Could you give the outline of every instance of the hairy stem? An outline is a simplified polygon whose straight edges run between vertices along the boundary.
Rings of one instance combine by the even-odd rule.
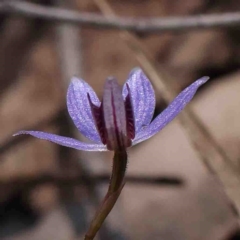
[[[115,204],[119,196],[124,185],[124,178],[127,165],[127,154],[125,150],[120,150],[122,151],[115,151],[114,153],[113,164],[112,173],[109,186],[108,191],[99,209],[96,213],[85,236],[84,240],[90,240],[94,239],[95,236],[101,227],[103,223]]]

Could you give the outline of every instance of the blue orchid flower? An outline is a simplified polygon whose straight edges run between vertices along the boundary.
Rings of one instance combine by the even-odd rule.
[[[73,77],[67,92],[67,106],[69,114],[80,133],[89,139],[93,143],[87,143],[71,138],[38,131],[21,131],[13,135],[28,134],[35,137],[53,142],[63,146],[86,151],[104,151],[111,150],[116,151],[130,147],[148,139],[156,134],[175,118],[193,97],[199,87],[207,81],[210,77],[202,77],[183,90],[169,105],[165,110],[152,120],[155,107],[155,96],[153,87],[148,79],[141,69],[135,68],[130,74],[122,90],[115,78],[108,78],[105,83],[102,102],[98,98],[91,86],[83,80]]]

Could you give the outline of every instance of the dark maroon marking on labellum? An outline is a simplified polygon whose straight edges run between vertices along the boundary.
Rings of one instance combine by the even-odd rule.
[[[135,127],[134,116],[132,104],[131,100],[131,96],[130,89],[128,84],[126,84],[128,92],[128,93],[125,99],[125,104],[126,116],[127,130],[127,134],[130,139],[134,139],[135,135]]]
[[[124,146],[122,139],[123,141],[123,139],[121,135],[121,133],[118,128],[117,121],[117,119],[116,108],[114,104],[114,96],[112,92],[111,93],[111,103],[113,111],[113,119],[114,127],[113,131],[114,130],[117,142],[117,146],[121,148],[123,146]]]
[[[87,94],[91,109],[93,117],[94,117],[95,123],[100,136],[101,140],[104,145],[107,143],[107,134],[104,120],[103,109],[103,104],[101,103],[100,107],[97,106],[93,104],[91,99],[89,93]]]
[[[102,142],[110,150],[121,150],[131,146],[133,141],[131,141],[135,136],[135,131],[134,116],[132,108],[131,98],[130,94],[130,90],[128,86],[128,94],[124,102],[124,100],[120,89],[116,86],[117,82],[110,82],[111,85],[105,89],[109,92],[104,92],[104,94],[108,94],[108,96],[104,95],[103,100],[100,106],[97,106],[93,103],[89,94],[87,94],[93,117]],[[105,114],[104,109],[113,116],[109,118]],[[124,111],[124,116],[120,115],[120,111]],[[119,124],[127,124],[124,126],[119,126]],[[104,98],[106,102],[104,104]],[[122,120],[124,123],[120,123]],[[109,107],[106,109],[107,105]]]

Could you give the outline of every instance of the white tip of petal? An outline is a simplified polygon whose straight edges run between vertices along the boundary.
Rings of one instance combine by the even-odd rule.
[[[207,82],[210,78],[211,77],[205,76],[201,78],[196,81],[197,85],[199,86]]]

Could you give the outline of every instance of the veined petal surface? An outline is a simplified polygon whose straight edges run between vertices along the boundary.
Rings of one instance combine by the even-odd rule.
[[[60,136],[55,134],[47,133],[39,131],[21,131],[13,135],[15,136],[23,134],[27,134],[35,137],[40,139],[47,140],[51,142],[56,143],[63,146],[73,148],[78,150],[91,151],[107,151],[106,147],[102,144],[91,144],[82,142],[72,138]]]
[[[137,132],[141,130],[142,126],[146,126],[147,125],[151,122],[153,115],[155,107],[155,97],[154,90],[151,83],[148,79],[147,77],[139,67],[135,69],[130,72],[127,82],[124,84],[123,89],[123,95],[124,99],[125,99],[128,93],[127,85],[128,85],[131,93],[131,98],[134,115],[135,121],[135,131]]]
[[[75,77],[73,77],[69,87],[68,89],[67,98],[67,105],[69,114],[71,117],[74,123],[80,132],[86,137],[94,142],[98,143],[102,143],[98,132],[96,128],[94,118],[93,118],[91,109],[87,95],[88,94],[90,95],[91,99],[91,100],[96,106],[100,106],[100,102],[96,94],[90,85],[89,85],[84,81]]]
[[[134,145],[147,139],[151,137],[157,133],[176,117],[187,104],[193,97],[195,94],[198,88],[203,84],[210,78],[208,77],[203,77],[193,83],[181,92],[170,104],[165,110],[154,119],[150,125],[146,127],[140,132],[137,135],[133,142]]]

